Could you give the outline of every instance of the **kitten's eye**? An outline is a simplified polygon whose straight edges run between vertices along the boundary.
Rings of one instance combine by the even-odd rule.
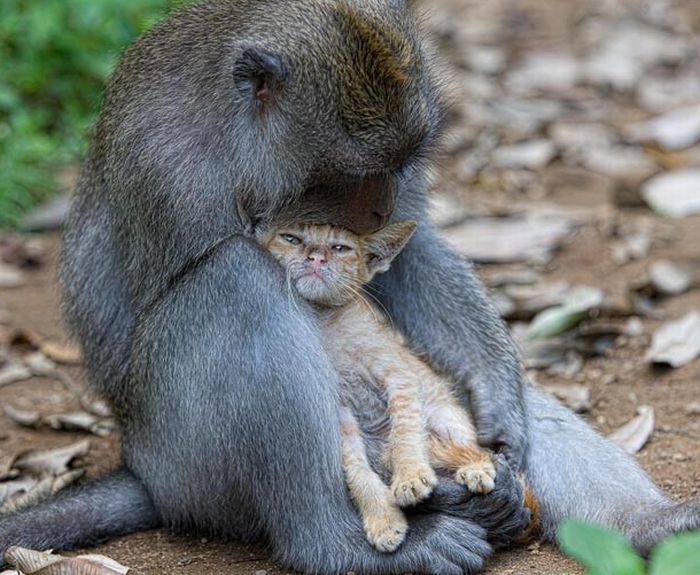
[[[292,245],[297,245],[301,244],[301,239],[298,237],[291,234],[281,234],[281,237],[287,242]]]
[[[352,248],[346,245],[340,244],[336,244],[331,247],[334,251],[342,253],[343,252],[347,252],[351,250]]]

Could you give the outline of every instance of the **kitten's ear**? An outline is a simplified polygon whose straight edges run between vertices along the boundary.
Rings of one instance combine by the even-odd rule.
[[[271,104],[281,93],[289,73],[288,67],[279,55],[257,47],[250,47],[243,50],[235,63],[233,72],[234,82],[238,90],[252,102],[264,108]]]
[[[385,227],[365,238],[365,254],[367,270],[370,277],[378,273],[386,272],[394,258],[398,255],[408,242],[413,234],[417,226],[417,222],[410,220],[393,223]]]

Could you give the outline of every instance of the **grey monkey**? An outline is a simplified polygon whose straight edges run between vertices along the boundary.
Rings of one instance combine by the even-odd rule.
[[[398,0],[214,0],[183,9],[142,37],[125,54],[110,83],[67,226],[61,270],[66,316],[83,346],[91,383],[111,401],[123,427],[124,467],[116,473],[26,511],[0,518],[0,553],[11,544],[60,549],[84,545],[111,536],[163,525],[178,530],[267,542],[278,561],[303,571],[383,573],[413,571],[455,574],[478,571],[493,548],[516,539],[529,520],[512,467],[524,469],[541,502],[544,534],[551,539],[560,520],[574,515],[622,528],[643,551],[667,533],[700,526],[700,506],[671,503],[632,460],[566,409],[522,381],[514,345],[469,266],[445,246],[425,217],[424,165],[440,132],[443,113],[442,97],[409,10]],[[494,493],[476,498],[449,481],[442,482],[429,502],[413,511],[408,540],[393,554],[378,553],[367,542],[343,485],[337,424],[337,380],[306,307],[287,291],[282,272],[268,254],[249,239],[239,206],[263,222],[283,215],[346,226],[359,232],[380,227],[390,218],[419,220],[418,232],[376,288],[395,323],[435,366],[461,382],[484,444],[502,448],[511,465],[501,458]]]

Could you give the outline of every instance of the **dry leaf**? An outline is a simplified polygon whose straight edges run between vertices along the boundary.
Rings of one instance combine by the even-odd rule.
[[[41,424],[41,416],[38,411],[30,410],[24,410],[14,407],[11,405],[6,405],[3,409],[6,416],[16,423],[25,427],[38,428]]]
[[[114,430],[114,422],[110,420],[105,420],[85,411],[76,411],[68,413],[49,415],[41,421],[55,430],[83,431],[87,431],[101,437],[106,437]]]
[[[635,454],[645,445],[654,429],[655,419],[654,408],[644,405],[638,408],[639,415],[609,435],[608,438],[620,446],[626,451],[631,454]]]
[[[80,556],[73,558],[68,558],[58,555],[54,555],[50,552],[42,552],[14,546],[8,549],[5,554],[5,561],[27,575],[125,575],[130,569],[107,557],[93,554]]]
[[[41,352],[50,359],[59,363],[68,364],[77,364],[81,362],[82,356],[79,346],[57,342],[31,329],[23,328],[12,329],[12,332],[8,344],[15,346],[27,345]]]
[[[56,368],[56,364],[48,358],[40,351],[35,351],[24,356],[23,359],[24,363],[37,375],[44,376],[51,376]]]
[[[553,395],[566,404],[568,407],[577,412],[581,412],[588,411],[591,406],[590,390],[586,387],[582,385],[568,384],[551,384],[542,386],[544,390]]]
[[[683,293],[689,289],[693,282],[693,275],[690,270],[673,262],[666,260],[660,260],[653,263],[649,270],[650,280],[655,289],[660,293],[666,295],[678,295]]]
[[[39,347],[40,351],[49,358],[61,364],[69,364],[73,365],[78,364],[82,361],[82,355],[80,347],[75,345],[59,343],[51,340],[43,340]]]
[[[24,365],[15,361],[10,361],[0,369],[0,387],[29,379],[33,376],[31,369]]]
[[[14,464],[16,468],[38,474],[48,473],[54,475],[61,475],[69,469],[69,465],[75,458],[85,456],[90,450],[90,440],[83,440],[68,446],[55,449],[36,451],[31,451],[19,457]]]
[[[700,355],[700,312],[693,310],[680,319],[665,324],[654,334],[651,347],[647,353],[646,360],[655,363],[665,363],[675,368],[685,365]]]
[[[37,482],[36,480],[29,478],[22,478],[9,481],[0,482],[0,509],[4,509],[5,502],[16,496],[28,492]]]
[[[21,286],[25,283],[25,278],[23,273],[13,266],[0,262],[0,288],[13,288]]]
[[[700,212],[700,169],[683,169],[663,173],[648,180],[642,187],[642,195],[647,203],[658,213],[672,217],[682,217]]]
[[[22,509],[34,506],[54,495],[67,486],[73,483],[83,476],[85,472],[84,468],[83,469],[71,470],[57,477],[49,476],[35,483],[23,493],[16,497],[7,498],[0,508],[0,512],[4,513],[18,511]]]
[[[550,258],[552,252],[573,229],[570,222],[560,217],[555,218],[533,217],[531,218],[489,218],[473,219],[445,231],[444,235],[447,240],[457,251],[478,262],[509,262],[524,261],[536,258]]]
[[[12,455],[5,455],[0,457],[0,481],[11,478],[15,477],[17,474],[17,472],[12,470],[16,456]]]

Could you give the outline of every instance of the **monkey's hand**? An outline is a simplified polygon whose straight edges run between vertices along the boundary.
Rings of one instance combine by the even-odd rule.
[[[441,478],[431,498],[418,508],[431,511],[439,511],[446,514],[470,520],[486,529],[488,542],[495,548],[503,547],[517,540],[524,533],[531,521],[531,511],[524,505],[524,492],[521,482],[502,456],[495,456],[494,461],[496,468],[495,489],[489,493],[481,495],[473,493],[465,487],[448,478]]]
[[[519,375],[513,375],[518,378],[517,387],[503,397],[494,392],[498,387],[483,383],[471,385],[469,404],[477,430],[477,436],[479,444],[504,455],[512,467],[517,470],[521,469],[527,444],[527,425],[519,379]]]

